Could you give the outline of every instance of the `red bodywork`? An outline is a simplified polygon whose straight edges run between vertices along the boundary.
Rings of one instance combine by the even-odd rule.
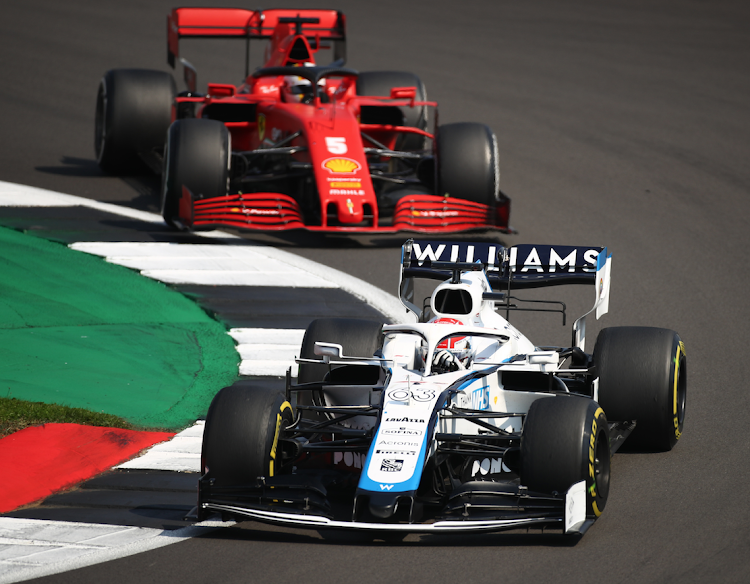
[[[208,229],[222,226],[255,230],[305,229],[315,231],[378,232],[451,232],[487,228],[512,233],[509,223],[510,200],[505,196],[494,206],[417,190],[404,194],[392,205],[384,219],[371,175],[371,165],[395,164],[390,156],[371,152],[395,149],[399,135],[420,134],[432,141],[434,134],[414,127],[379,123],[360,123],[362,106],[413,108],[423,106],[435,108],[437,103],[415,100],[415,87],[394,87],[388,97],[365,97],[356,95],[357,72],[343,69],[325,77],[325,84],[310,103],[289,102],[284,96],[284,75],[252,74],[238,87],[226,84],[208,84],[207,95],[182,94],[176,98],[175,117],[185,104],[193,104],[195,116],[222,120],[231,134],[232,180],[228,196],[203,198],[184,187],[179,207],[180,221],[190,229]],[[295,10],[275,9],[260,11],[220,8],[177,8],[168,16],[168,58],[173,67],[178,55],[180,37],[234,37],[244,39],[268,39],[264,71],[269,68],[314,65],[317,52],[330,48],[342,53],[345,40],[345,16],[336,10]],[[281,144],[286,151],[288,171],[296,176],[306,171],[310,176],[276,192],[258,179],[249,185],[241,183],[252,174],[242,175],[256,159]],[[264,176],[261,170],[254,169],[255,176]],[[306,22],[283,22],[290,18]],[[431,158],[431,151],[426,151],[423,158]],[[190,69],[185,80],[190,83]]]

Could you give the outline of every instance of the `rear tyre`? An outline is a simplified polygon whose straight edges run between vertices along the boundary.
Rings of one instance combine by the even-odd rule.
[[[161,210],[164,220],[173,227],[177,226],[176,221],[179,217],[179,207],[183,186],[187,187],[196,199],[216,197],[226,195],[228,191],[229,169],[231,158],[231,150],[230,135],[225,125],[219,121],[204,119],[183,119],[175,121],[169,128],[164,162]]]
[[[475,123],[456,123],[439,126],[436,136],[436,156],[437,194],[471,201],[495,207],[500,198],[499,181],[500,177],[496,136],[487,125]]]
[[[371,357],[383,345],[382,322],[357,319],[337,319],[325,318],[315,320],[308,326],[301,346],[300,357],[304,359],[320,359],[313,353],[316,341],[341,344],[345,355],[360,357]],[[321,382],[329,370],[328,366],[313,364],[300,364],[299,368],[298,383]]]
[[[357,79],[356,91],[359,96],[389,96],[393,87],[417,87],[415,101],[426,101],[427,97],[425,86],[418,76],[409,72],[387,71],[361,72]],[[403,125],[420,129],[426,130],[428,123],[428,106],[417,106],[413,107],[399,107],[403,116]],[[413,134],[402,134],[396,141],[396,150],[423,150],[425,146],[425,136]],[[362,121],[367,124],[367,119]]]
[[[142,159],[162,154],[167,130],[172,120],[172,108],[176,92],[175,82],[171,75],[165,72],[139,69],[115,69],[107,72],[100,82],[97,95],[95,121],[95,151],[98,164],[106,172],[114,174],[145,171],[147,167]]]
[[[636,427],[627,441],[628,445],[647,450],[666,451],[673,449],[683,431],[686,406],[687,378],[685,348],[678,334],[672,330],[647,327],[614,327],[603,329],[598,336],[594,351],[594,364],[599,377],[599,401],[610,420],[636,420]]]
[[[532,403],[525,421],[521,441],[521,483],[536,492],[565,494],[572,485],[585,480],[587,496],[587,518],[596,518],[600,516],[607,502],[610,480],[610,453],[608,424],[603,410],[596,401],[580,397],[553,397],[539,399]]]
[[[205,424],[202,448],[202,471],[216,481],[217,486],[229,486],[255,483],[258,476],[271,477],[280,474],[281,450],[279,443],[279,433],[293,422],[292,408],[282,392],[265,388],[234,385],[223,389],[213,398]]]

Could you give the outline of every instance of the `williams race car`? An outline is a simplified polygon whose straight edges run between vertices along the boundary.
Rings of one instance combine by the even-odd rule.
[[[455,232],[477,229],[513,232],[509,225],[510,200],[500,191],[497,140],[490,127],[477,123],[437,124],[436,103],[427,101],[424,83],[413,73],[387,71],[361,72],[345,67],[345,16],[336,10],[256,10],[217,8],[175,8],[168,18],[168,62],[173,68],[178,60],[183,64],[187,90],[178,94],[171,73],[136,69],[111,69],[102,78],[97,96],[95,146],[99,167],[110,173],[133,172],[146,163],[162,175],[161,209],[165,221],[174,227],[201,230],[226,227],[248,230],[306,229],[311,231],[385,233],[405,230],[419,232]],[[205,94],[197,92],[196,69],[178,53],[180,38],[238,38],[246,41],[245,81],[240,85],[209,83]],[[250,40],[266,40],[265,65],[250,74]],[[318,55],[333,52],[331,64],[319,66]]]
[[[220,391],[212,402],[205,425],[197,517],[204,518],[216,511],[225,517],[320,529],[347,529],[382,533],[491,531],[548,526],[569,534],[584,533],[604,510],[610,487],[610,457],[624,443],[650,452],[673,449],[683,431],[687,392],[685,346],[675,331],[644,327],[603,328],[591,354],[585,352],[587,315],[600,316],[608,312],[611,260],[606,248],[533,245],[506,248],[485,243],[457,243],[408,240],[402,248],[400,298],[416,322],[397,324],[341,319],[318,319],[309,326],[302,342],[297,384],[288,373],[285,390],[239,384]],[[570,347],[537,346],[508,322],[510,312],[523,309],[566,313],[563,303],[525,300],[517,296],[519,290],[566,284],[594,284],[594,308],[574,322]],[[415,303],[415,278],[441,281],[421,306]]]

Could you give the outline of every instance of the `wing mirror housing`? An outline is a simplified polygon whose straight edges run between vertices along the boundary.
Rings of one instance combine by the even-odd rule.
[[[328,363],[331,359],[338,360],[342,359],[343,349],[340,344],[320,342],[316,342],[314,346],[314,354],[323,357],[324,362]]]

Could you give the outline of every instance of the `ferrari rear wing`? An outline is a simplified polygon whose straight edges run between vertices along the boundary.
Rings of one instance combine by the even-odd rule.
[[[317,49],[322,41],[334,41],[335,49],[334,60],[344,59],[345,25],[345,16],[342,12],[335,10],[301,9],[283,9],[251,10],[238,8],[188,7],[174,8],[168,16],[167,36],[168,40],[168,64],[174,68],[176,60],[179,56],[179,40],[186,37],[193,38],[225,38],[252,39],[271,39],[278,25],[286,23],[295,25],[296,29],[293,33],[304,35],[313,47]]]
[[[608,312],[611,263],[611,256],[605,247],[543,245],[523,244],[507,248],[498,244],[483,242],[460,242],[417,240],[409,239],[402,247],[401,271],[399,288],[400,298],[405,307],[419,317],[421,310],[414,302],[414,278],[460,281],[460,272],[472,270],[484,270],[488,281],[493,290],[509,295],[512,290],[527,289],[558,285],[583,284],[595,285],[595,301],[591,310],[577,320],[573,326],[575,336],[574,344],[583,350],[585,342],[585,317],[595,310],[597,319]]]

